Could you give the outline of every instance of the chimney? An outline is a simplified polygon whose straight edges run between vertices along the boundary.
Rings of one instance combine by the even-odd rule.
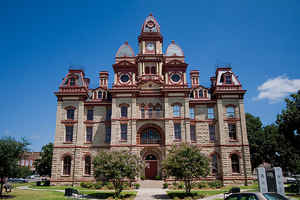
[[[108,81],[109,73],[106,71],[102,71],[100,72],[99,73],[100,80],[99,81],[99,86],[105,89],[109,88],[108,87]]]
[[[199,86],[199,71],[197,70],[192,70],[190,73],[190,77],[192,86],[193,88]]]

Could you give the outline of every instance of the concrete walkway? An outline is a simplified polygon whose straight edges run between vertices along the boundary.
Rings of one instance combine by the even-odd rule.
[[[139,181],[140,186],[141,185],[136,197],[135,200],[144,200],[161,199],[169,199],[166,193],[166,189],[162,189],[163,183],[163,181],[151,180],[145,180],[143,181]]]

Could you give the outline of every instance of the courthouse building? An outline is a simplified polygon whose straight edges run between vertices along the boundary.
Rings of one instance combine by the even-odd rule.
[[[251,169],[250,157],[247,136],[243,97],[246,92],[230,67],[219,67],[210,79],[211,83],[210,87],[203,86],[199,81],[199,70],[195,69],[188,72],[183,50],[173,40],[168,46],[166,52],[163,52],[163,37],[160,31],[160,26],[154,17],[150,14],[145,20],[138,38],[138,50],[136,54],[126,41],[117,51],[113,65],[114,75],[110,78],[107,71],[99,71],[99,86],[95,88],[89,88],[90,80],[86,77],[84,71],[79,69],[70,69],[55,94],[57,98],[56,130],[55,137],[51,179],[54,184],[87,181],[94,181],[92,160],[100,150],[129,150],[139,155],[147,163],[143,172],[146,179],[152,179],[161,174],[161,163],[165,158],[168,150],[172,145],[184,142],[198,146],[211,159],[211,174],[203,180],[221,180],[225,183],[242,182],[246,179],[250,179]],[[112,88],[108,87],[108,79],[113,79]],[[187,80],[187,73],[190,73],[190,81]]]

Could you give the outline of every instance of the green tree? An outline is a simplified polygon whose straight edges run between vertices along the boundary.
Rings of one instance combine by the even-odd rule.
[[[94,165],[94,175],[96,179],[105,179],[112,182],[115,190],[115,196],[120,198],[120,194],[123,189],[123,183],[124,179],[133,179],[139,175],[143,166],[142,162],[139,157],[131,152],[127,151],[101,151],[95,158],[93,163]]]
[[[51,143],[44,145],[42,148],[41,154],[41,158],[36,160],[34,163],[35,168],[37,173],[42,176],[49,176],[51,177],[52,158],[53,154],[53,143]]]
[[[201,177],[205,177],[209,174],[210,170],[209,163],[209,159],[205,155],[201,153],[200,149],[193,145],[183,143],[178,146],[174,145],[168,152],[166,159],[164,160],[162,164],[164,172],[167,177],[172,176],[177,178],[175,179],[184,181],[185,186],[185,190],[187,194],[191,192],[192,181]]]
[[[2,192],[4,181],[5,178],[15,176],[15,170],[18,166],[18,162],[20,159],[22,155],[27,149],[27,146],[30,144],[24,139],[23,138],[20,142],[11,137],[4,137],[0,139],[0,182],[1,186],[0,191],[0,196],[2,196]]]
[[[32,172],[29,167],[25,166],[17,166],[19,167],[15,168],[15,177],[22,178],[26,178],[28,176],[32,175]]]
[[[300,142],[300,108],[297,108],[296,104],[297,98],[300,99],[300,93],[290,95],[290,97],[285,99],[286,104],[286,108],[277,116],[276,124],[278,125],[280,138],[279,139],[284,147],[278,154],[278,158],[277,160],[278,164],[281,164],[282,168],[293,173],[300,173],[300,161],[299,163],[300,155],[300,150],[299,146]]]

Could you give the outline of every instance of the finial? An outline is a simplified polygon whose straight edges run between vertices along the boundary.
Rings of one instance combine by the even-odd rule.
[[[153,16],[151,12],[149,15],[149,16]]]
[[[173,40],[170,42],[173,44],[175,44],[175,41]]]
[[[128,40],[127,42],[126,40],[124,44],[128,45]]]

